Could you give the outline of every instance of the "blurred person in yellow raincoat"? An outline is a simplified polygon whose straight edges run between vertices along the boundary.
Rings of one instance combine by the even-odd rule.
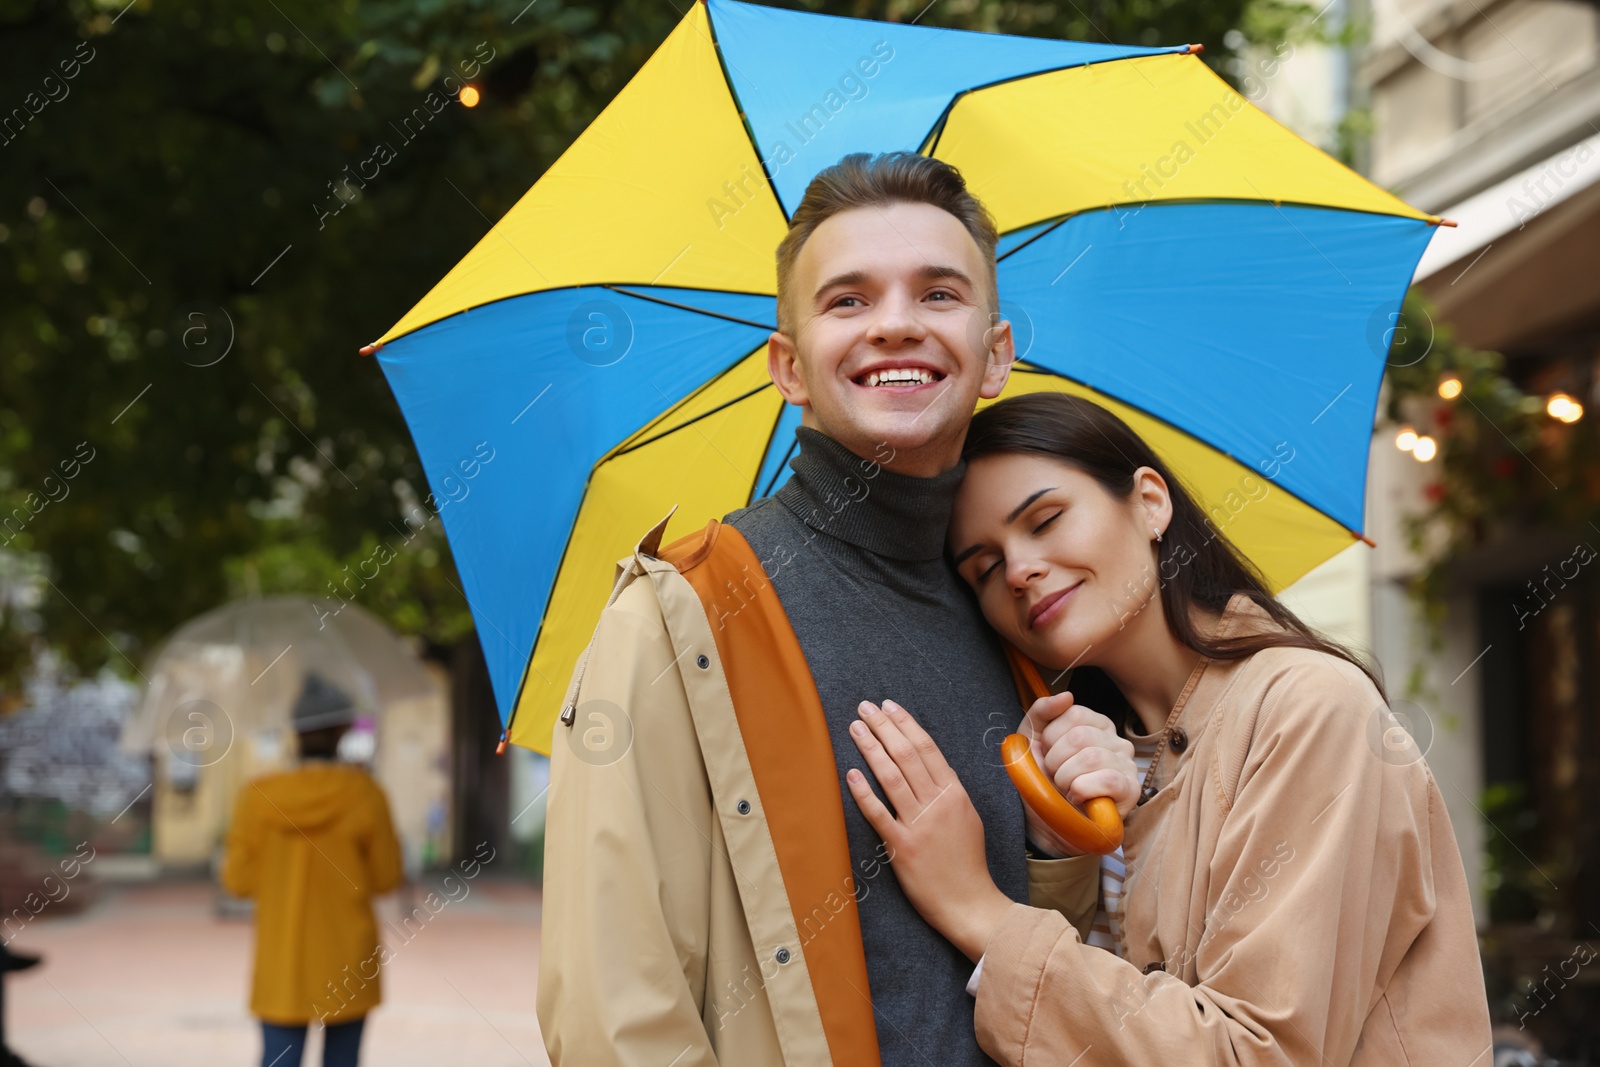
[[[310,1021],[316,1017],[325,1026],[324,1067],[355,1067],[365,1017],[381,1000],[381,954],[371,899],[396,887],[403,877],[400,848],[382,789],[364,769],[335,761],[337,747],[356,714],[346,694],[309,673],[292,715],[301,753],[298,767],[256,779],[241,789],[228,837],[220,881],[231,894],[256,900],[256,947],[251,1010],[263,1022],[263,1067],[299,1067]]]

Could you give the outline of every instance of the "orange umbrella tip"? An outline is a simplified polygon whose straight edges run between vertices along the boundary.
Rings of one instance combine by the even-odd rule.
[[[496,755],[503,755],[507,746],[507,736],[504,730],[495,750]]]
[[[1186,54],[1199,55],[1204,51],[1205,46],[1202,44],[1188,44],[1186,47]]]
[[[1353,537],[1371,547],[1375,548],[1376,544],[1373,539],[1366,535],[1355,531],[1351,531]]]
[[[1456,220],[1435,216],[1430,219],[1433,224],[1455,228],[1459,225]]]
[[[372,356],[381,350],[384,344],[380,341],[364,346],[359,349],[360,356]]]

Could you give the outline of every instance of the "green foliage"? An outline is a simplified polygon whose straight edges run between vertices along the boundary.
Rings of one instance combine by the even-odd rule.
[[[1566,529],[1600,521],[1600,435],[1592,412],[1574,424],[1559,423],[1545,412],[1545,398],[1526,393],[1507,376],[1501,354],[1475,350],[1456,341],[1448,324],[1438,323],[1424,297],[1409,295],[1395,332],[1388,372],[1387,434],[1407,424],[1439,441],[1439,452],[1431,466],[1437,478],[1426,488],[1424,509],[1406,520],[1409,546],[1425,560],[1411,587],[1431,621],[1441,623],[1452,566],[1468,553],[1525,528]],[[1451,374],[1462,381],[1461,394],[1450,401],[1437,394],[1440,381]],[[1425,349],[1420,358],[1405,353]]]
[[[8,0],[0,9],[0,146],[0,522],[0,559],[15,577],[0,580],[0,693],[45,639],[84,671],[108,663],[125,673],[179,623],[243,592],[328,591],[387,542],[396,554],[355,597],[401,629],[441,643],[461,639],[471,622],[437,522],[410,540],[403,522],[427,491],[422,469],[378,365],[354,351],[383,333],[492,226],[607,104],[679,21],[681,8],[655,0],[543,1],[525,6],[476,0],[271,0],[264,4]],[[1205,42],[1207,62],[1226,68],[1225,33],[1245,21],[1247,0],[1137,0],[1089,3],[945,0],[922,11],[919,23],[1043,36],[1142,43]],[[923,6],[894,0],[888,8],[840,0],[808,9],[909,22]],[[39,603],[15,596],[17,570],[31,566],[48,577]],[[483,103],[470,111],[452,98],[463,73],[483,90]],[[1270,37],[1286,24],[1261,16],[1251,33]],[[364,167],[376,177],[334,189]]]
[[[1525,783],[1502,783],[1486,787],[1480,799],[1485,818],[1484,865],[1484,886],[1489,900],[1492,919],[1498,923],[1542,921],[1547,926],[1565,905],[1557,886],[1559,880],[1573,875],[1572,863],[1546,861],[1540,868],[1528,857],[1540,853],[1537,812]]]

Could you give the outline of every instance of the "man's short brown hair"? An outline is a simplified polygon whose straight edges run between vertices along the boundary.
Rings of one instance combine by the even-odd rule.
[[[976,243],[988,266],[990,313],[998,313],[998,294],[995,252],[998,236],[992,216],[980,201],[969,192],[959,171],[949,163],[908,151],[895,151],[872,156],[866,152],[847,154],[839,162],[821,171],[810,183],[777,250],[778,325],[781,332],[794,339],[795,317],[792,288],[793,267],[805,242],[822,222],[843,210],[901,202],[927,203],[945,210],[963,224]]]

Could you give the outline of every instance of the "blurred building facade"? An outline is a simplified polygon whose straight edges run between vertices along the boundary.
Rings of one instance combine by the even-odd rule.
[[[1366,526],[1377,547],[1354,546],[1290,587],[1284,599],[1316,625],[1374,654],[1384,671],[1393,708],[1412,729],[1444,794],[1472,885],[1496,1018],[1540,1035],[1562,1062],[1594,1062],[1590,1047],[1600,1040],[1600,978],[1575,965],[1582,940],[1600,938],[1600,825],[1588,815],[1600,805],[1600,567],[1572,569],[1600,540],[1600,528],[1540,529],[1520,515],[1497,516],[1486,546],[1454,567],[1439,644],[1407,587],[1424,563],[1409,549],[1404,519],[1423,511],[1437,471],[1395,444],[1396,427],[1379,424],[1372,442]],[[1399,338],[1387,358],[1396,366],[1419,361],[1444,324],[1460,344],[1504,354],[1506,377],[1533,397],[1565,393],[1583,403],[1586,418],[1600,417],[1600,3],[1572,0],[1338,0],[1315,15],[1327,35],[1355,24],[1351,47],[1295,44],[1241,61],[1233,73],[1251,101],[1417,207],[1460,224],[1438,229],[1413,282],[1432,304],[1434,320]]]
[[[1541,1033],[1556,1054],[1585,1057],[1600,1032],[1593,1020],[1600,985],[1561,969],[1581,940],[1600,939],[1600,834],[1591,815],[1600,799],[1600,568],[1578,568],[1581,544],[1600,549],[1600,531],[1585,523],[1573,529],[1536,528],[1521,515],[1496,516],[1487,545],[1453,568],[1441,649],[1428,649],[1420,638],[1427,630],[1404,586],[1421,562],[1406,549],[1402,517],[1420,510],[1433,471],[1394,444],[1395,427],[1381,427],[1374,440],[1368,499],[1372,643],[1395,690],[1421,689],[1411,713],[1433,739],[1428,758],[1443,789],[1475,888],[1491,996],[1500,1017]],[[1372,131],[1359,162],[1370,177],[1417,207],[1460,224],[1437,232],[1414,281],[1459,343],[1504,354],[1506,376],[1526,394],[1578,397],[1591,419],[1600,408],[1600,4],[1570,0],[1372,0],[1367,16],[1372,31],[1353,74],[1354,99],[1370,108]],[[1426,325],[1389,359],[1415,361],[1435,338],[1435,325]],[[1550,973],[1562,976],[1540,997],[1529,990]]]

